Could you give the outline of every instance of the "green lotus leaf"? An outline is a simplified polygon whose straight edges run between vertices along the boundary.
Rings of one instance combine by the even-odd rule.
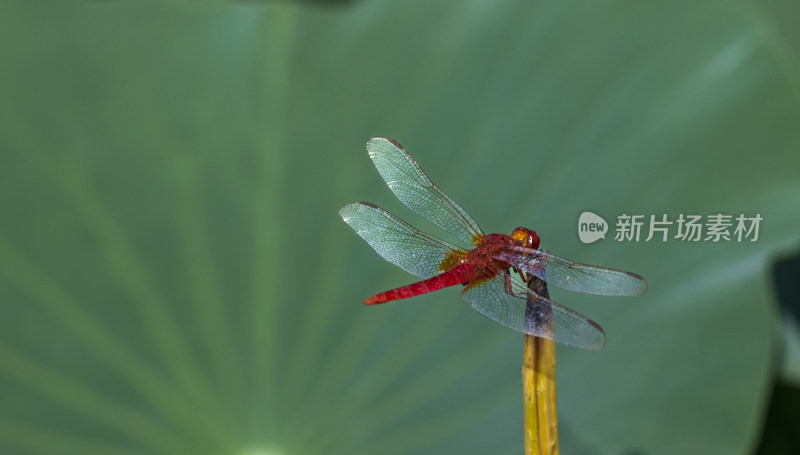
[[[607,334],[606,347],[597,353],[559,346],[558,382],[562,453],[588,454],[750,453],[757,443],[777,366],[781,327],[771,272],[774,258],[797,250],[800,216],[800,79],[796,7],[789,3],[525,1],[370,1],[338,6],[283,2],[97,2],[19,3],[0,6],[0,389],[0,452],[18,454],[226,454],[230,455],[520,453],[522,444],[520,372],[522,337],[475,313],[452,289],[376,307],[360,305],[371,294],[411,282],[415,278],[380,259],[336,214],[345,203],[368,200],[439,237],[454,240],[407,210],[388,190],[367,156],[364,144],[372,136],[389,136],[401,142],[434,181],[490,232],[508,232],[520,225],[535,229],[550,252],[577,261],[628,270],[646,277],[650,290],[637,298],[585,296],[551,288],[551,298],[599,322]],[[761,216],[758,239],[681,241],[673,223],[668,237],[647,239],[650,217],[691,215],[732,215]],[[577,219],[584,210],[598,214],[611,226],[607,238],[585,245],[577,237]],[[620,215],[644,215],[640,241],[616,241],[614,235]]]

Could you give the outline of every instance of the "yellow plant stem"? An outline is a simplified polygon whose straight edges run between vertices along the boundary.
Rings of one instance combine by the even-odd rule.
[[[558,441],[555,374],[556,359],[555,354],[555,344],[552,340],[525,334],[524,341],[522,371],[523,383],[524,455],[558,455]],[[526,309],[526,318],[529,323],[546,324],[546,329],[552,333],[552,313],[549,308],[541,308],[539,303],[529,300]],[[539,296],[549,298],[546,283],[534,277],[528,285]]]

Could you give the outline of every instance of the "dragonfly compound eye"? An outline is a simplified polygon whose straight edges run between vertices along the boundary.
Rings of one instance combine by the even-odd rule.
[[[530,229],[523,227],[518,227],[512,232],[511,237],[524,243],[524,246],[531,248],[538,249],[540,241],[540,239],[536,232]]]

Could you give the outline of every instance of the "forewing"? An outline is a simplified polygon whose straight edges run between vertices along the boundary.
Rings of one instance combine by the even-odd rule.
[[[372,204],[361,202],[346,205],[339,211],[344,221],[348,224],[380,255],[385,259],[412,274],[419,277],[428,278],[440,272],[439,265],[445,258],[447,254],[458,249],[457,247],[418,230],[392,214]]]
[[[370,139],[367,143],[367,150],[378,171],[396,197],[414,212],[469,244],[474,244],[483,234],[475,221],[454,201],[436,186],[397,142],[391,139],[381,137]]]
[[[514,275],[500,274],[495,277],[474,285],[469,285],[461,294],[462,299],[469,303],[479,312],[504,326],[523,333],[553,340],[553,341],[583,349],[597,350],[605,345],[605,336],[601,326],[580,314],[532,292],[520,278]],[[526,302],[531,299],[533,307],[526,319]],[[552,314],[552,331],[545,324]],[[530,318],[533,314],[535,319]],[[510,288],[506,283],[510,283]]]
[[[644,294],[648,288],[644,279],[637,274],[620,270],[573,262],[540,250],[522,247],[510,246],[495,257],[521,270],[545,281],[549,284],[566,290],[597,295],[624,296],[631,296]]]

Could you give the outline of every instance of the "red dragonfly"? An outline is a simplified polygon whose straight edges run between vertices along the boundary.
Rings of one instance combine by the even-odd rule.
[[[466,211],[436,186],[397,142],[388,138],[373,138],[367,142],[367,150],[378,171],[399,200],[419,215],[471,245],[471,249],[461,248],[418,230],[394,215],[370,203],[359,202],[346,205],[339,211],[342,218],[383,258],[412,274],[424,280],[374,295],[364,300],[364,304],[371,305],[415,296],[458,284],[465,285],[460,297],[478,311],[502,325],[520,332],[584,349],[601,349],[605,343],[605,334],[600,326],[586,317],[534,292],[528,285],[534,277],[566,290],[599,295],[628,296],[644,294],[648,286],[640,275],[624,271],[573,262],[539,249],[540,237],[532,230],[519,226],[509,235],[484,233]]]

